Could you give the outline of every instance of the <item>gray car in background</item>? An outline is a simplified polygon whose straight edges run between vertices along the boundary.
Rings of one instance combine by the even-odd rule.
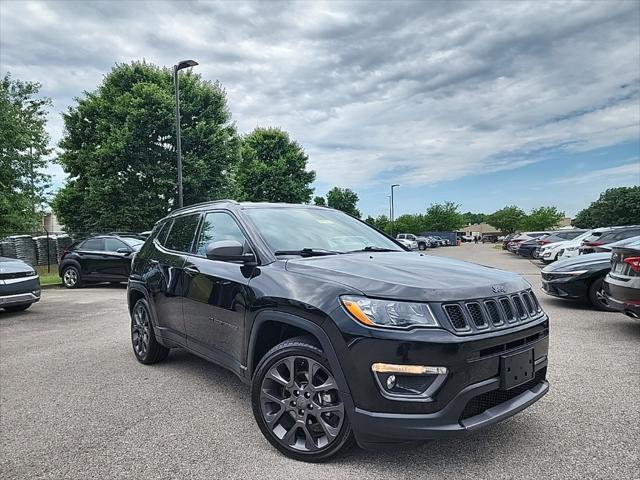
[[[37,271],[24,261],[16,259],[4,257],[0,257],[0,308],[10,312],[19,312],[27,309],[34,303],[40,300],[40,286],[39,277]]]

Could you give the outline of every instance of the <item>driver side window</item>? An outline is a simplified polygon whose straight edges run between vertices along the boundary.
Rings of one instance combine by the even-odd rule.
[[[234,240],[239,242],[240,244],[245,245],[246,240],[244,235],[231,215],[221,212],[212,212],[206,214],[197,244],[196,254],[202,256],[206,256],[206,248],[207,244],[214,241],[229,240]]]

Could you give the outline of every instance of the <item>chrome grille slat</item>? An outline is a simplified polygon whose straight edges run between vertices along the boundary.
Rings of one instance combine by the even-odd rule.
[[[489,300],[485,302],[485,306],[489,315],[491,321],[494,326],[498,326],[503,325],[503,323],[497,304],[495,300]]]
[[[501,298],[500,303],[502,307],[506,318],[509,323],[516,321],[516,319],[513,308],[509,299],[507,298]]]
[[[465,304],[468,311],[474,323],[477,328],[484,328],[489,327],[484,317],[482,309],[479,303],[475,302],[470,302]]]
[[[516,308],[516,311],[520,319],[526,318],[527,315],[521,298],[518,294],[512,296],[512,300]]]
[[[529,293],[530,292],[524,292],[523,291],[522,296],[524,300],[526,308],[530,316],[534,316],[536,312],[536,309]]]
[[[453,327],[458,330],[465,330],[469,328],[466,321],[462,308],[457,304],[448,304],[443,307]]]

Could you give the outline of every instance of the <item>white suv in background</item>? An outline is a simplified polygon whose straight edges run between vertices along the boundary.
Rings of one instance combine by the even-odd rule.
[[[597,228],[590,231],[585,234],[581,235],[573,240],[565,242],[560,242],[563,244],[557,253],[557,260],[569,258],[579,255],[579,249],[582,244],[583,240],[591,236],[597,235],[601,235],[604,231],[610,230],[610,227],[605,227],[601,228]]]
[[[539,258],[545,263],[550,263],[560,259],[561,258],[567,258],[578,254],[578,249],[581,244],[582,240],[586,238],[593,233],[594,230],[590,230],[583,233],[571,240],[562,241],[545,245],[540,248]],[[560,256],[566,252],[568,254],[563,257]],[[574,249],[575,244],[578,246]]]

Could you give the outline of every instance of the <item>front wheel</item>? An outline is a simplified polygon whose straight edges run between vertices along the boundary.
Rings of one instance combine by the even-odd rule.
[[[304,337],[297,337],[283,342],[271,349],[261,360],[256,370],[252,384],[252,404],[254,416],[263,434],[272,445],[285,455],[294,459],[311,462],[322,462],[344,451],[353,444],[353,434],[337,384],[323,351],[313,344],[311,339]]]
[[[604,277],[602,276],[593,281],[589,288],[589,292],[588,292],[590,303],[599,310],[613,312],[618,311],[611,307],[606,300],[603,288],[604,286]]]
[[[427,248],[425,243],[419,243],[418,245],[418,249],[422,251],[426,250],[426,248]]]

